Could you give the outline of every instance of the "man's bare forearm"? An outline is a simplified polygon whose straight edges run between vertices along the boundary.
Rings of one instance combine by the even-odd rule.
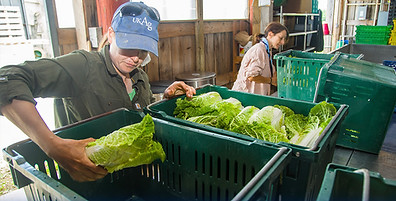
[[[46,146],[55,140],[59,139],[47,126],[39,114],[34,104],[28,101],[18,100],[14,99],[11,104],[2,107],[1,110],[2,114],[20,129],[27,135],[47,153],[50,152],[50,146]]]

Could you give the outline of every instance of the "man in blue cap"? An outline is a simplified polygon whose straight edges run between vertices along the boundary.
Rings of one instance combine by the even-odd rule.
[[[91,181],[99,179],[105,176],[107,172],[104,168],[97,166],[88,159],[85,153],[85,146],[94,139],[75,140],[59,138],[47,126],[40,116],[35,106],[36,102],[33,98],[40,97],[53,97],[58,99],[55,108],[56,126],[64,126],[97,115],[120,108],[126,108],[132,110],[141,110],[146,106],[154,101],[147,75],[140,67],[143,62],[149,58],[148,51],[158,56],[158,26],[160,19],[157,11],[140,2],[127,2],[119,7],[114,14],[111,26],[108,31],[108,43],[100,52],[79,50],[63,56],[51,59],[42,59],[35,61],[27,61],[19,65],[11,65],[0,68],[0,113],[5,116],[23,131],[27,135],[50,157],[59,163],[70,175],[75,181]],[[175,82],[165,90],[164,97],[169,98],[174,97],[177,91],[185,93],[189,98],[195,94],[195,89],[182,82]]]

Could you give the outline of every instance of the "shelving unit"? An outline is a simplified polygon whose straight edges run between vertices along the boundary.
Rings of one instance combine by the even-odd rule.
[[[285,18],[288,17],[303,17],[304,19],[304,23],[303,25],[304,27],[302,31],[295,31],[293,27],[291,30],[289,26],[288,28],[290,33],[288,37],[296,37],[295,39],[302,36],[303,38],[303,43],[302,48],[301,50],[306,52],[315,50],[315,47],[308,46],[308,37],[312,37],[313,34],[317,34],[319,30],[314,30],[314,26],[313,26],[316,19],[314,19],[319,17],[319,13],[283,13],[283,6],[280,6],[280,12],[274,15],[279,17],[279,21],[280,23],[285,25]],[[312,30],[311,30],[307,27],[311,24],[308,24],[309,20],[311,20],[312,26]],[[281,47],[280,50],[281,51],[285,48]],[[296,44],[296,39],[295,42]]]
[[[350,38],[354,39],[355,37],[354,31],[353,32],[352,34],[347,34],[347,27],[349,26],[353,26],[353,31],[357,25],[370,25],[375,26],[377,22],[378,12],[378,10],[382,4],[379,0],[375,0],[375,2],[362,2],[356,3],[352,2],[352,3],[347,0],[344,1],[344,2],[342,23],[341,30],[340,40],[343,41]],[[354,20],[348,19],[348,8],[352,6],[356,6],[354,7],[363,6],[374,6],[374,11],[373,18],[372,20],[368,19],[356,19]]]

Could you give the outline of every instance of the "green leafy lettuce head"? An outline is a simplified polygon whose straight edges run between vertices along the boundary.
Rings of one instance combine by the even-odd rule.
[[[268,106],[264,107],[259,111],[253,114],[249,120],[249,123],[253,123],[255,122],[259,124],[268,124],[274,127],[276,131],[281,131],[284,122],[284,118],[283,114],[281,110],[273,106]]]
[[[154,127],[154,123],[151,116],[147,114],[142,120],[141,122],[127,126],[121,128],[88,144],[86,148],[86,152],[89,159],[93,161],[97,165],[102,166],[111,173],[115,171],[130,167],[134,167],[145,164],[149,164],[157,159],[161,159],[162,163],[165,160],[166,156],[161,144],[153,140]]]
[[[199,116],[213,111],[214,108],[210,107],[213,105],[223,100],[222,99],[222,98],[218,92],[209,92],[196,96],[194,96],[190,99],[186,97],[182,99],[183,98],[178,98],[176,101],[176,106],[174,111],[174,115],[178,118],[187,119],[191,117]]]
[[[248,123],[249,118],[256,112],[260,110],[257,107],[253,106],[247,106],[231,121],[230,126],[230,130],[236,132],[241,132]]]

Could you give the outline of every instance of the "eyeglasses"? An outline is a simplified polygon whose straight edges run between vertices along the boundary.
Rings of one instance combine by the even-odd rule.
[[[147,57],[148,53],[149,52],[145,50],[131,49],[119,49],[119,54],[124,55],[122,56],[132,57],[136,56],[140,58],[141,59],[145,59]]]
[[[151,19],[159,22],[160,20],[160,16],[158,12],[155,8],[151,7],[148,6],[142,3],[134,3],[136,4],[128,5],[124,6],[120,11],[120,17],[125,16],[137,16],[141,15],[143,11],[146,11]]]

